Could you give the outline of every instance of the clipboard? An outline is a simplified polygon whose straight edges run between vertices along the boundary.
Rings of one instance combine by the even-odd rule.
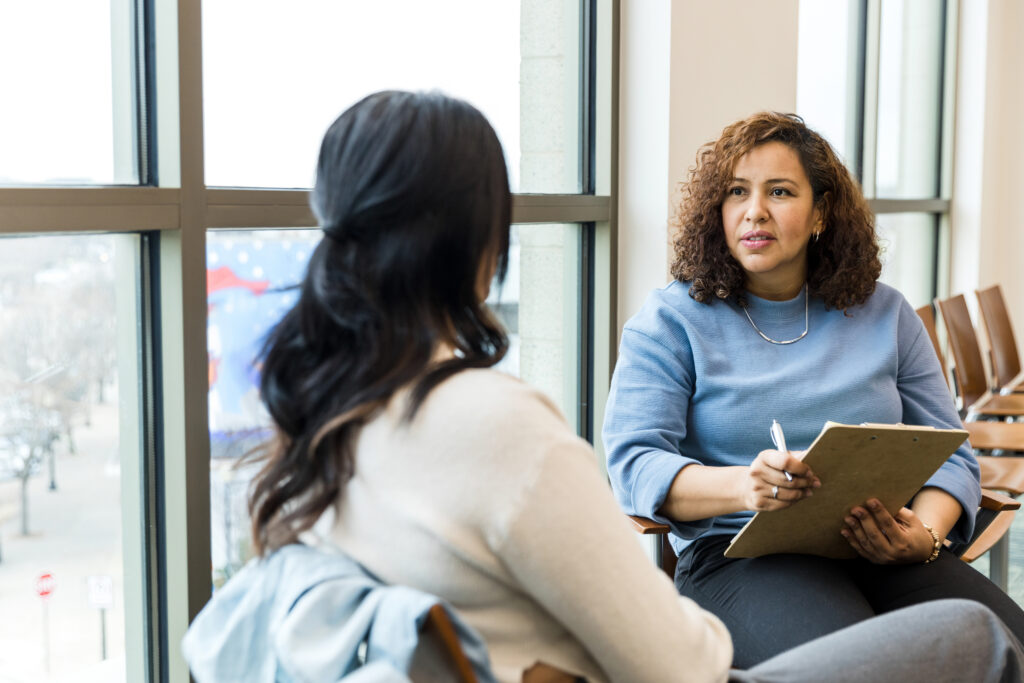
[[[803,458],[823,484],[812,496],[782,510],[759,512],[736,534],[724,555],[731,558],[749,558],[778,553],[801,553],[840,559],[852,558],[858,556],[840,533],[849,510],[872,497],[876,498],[893,514],[906,504],[945,461],[969,437],[966,430],[886,424],[845,425],[828,421]]]

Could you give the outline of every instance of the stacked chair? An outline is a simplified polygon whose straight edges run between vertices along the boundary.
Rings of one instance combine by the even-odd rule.
[[[1024,493],[1024,459],[1013,455],[1024,455],[1024,422],[1019,421],[1024,415],[1024,393],[1013,394],[1012,386],[1019,386],[1020,365],[1007,310],[1000,290],[998,286],[976,292],[992,350],[993,382],[986,375],[978,339],[963,294],[934,302],[942,316],[953,358],[954,389],[972,446],[979,452],[992,455],[978,455],[982,486],[1005,492],[1015,497]],[[992,580],[1005,589],[1008,577],[1009,556],[1007,536],[991,550],[991,572]],[[946,367],[936,334],[934,314],[929,306],[917,310],[930,334],[940,361]]]
[[[989,339],[991,364],[993,372],[993,386],[1002,393],[1024,393],[1024,376],[1012,326],[1000,286],[996,285],[983,290],[976,290],[981,316]]]

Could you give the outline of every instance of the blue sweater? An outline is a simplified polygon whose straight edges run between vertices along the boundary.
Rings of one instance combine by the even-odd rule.
[[[828,420],[848,424],[871,422],[958,428],[962,426],[934,351],[918,316],[899,291],[880,283],[865,304],[843,311],[826,309],[821,299],[810,298],[808,336],[790,345],[774,345],[762,340],[734,300],[699,304],[688,295],[689,283],[674,282],[652,293],[641,310],[624,327],[606,412],[603,433],[612,488],[623,510],[672,525],[672,543],[678,553],[695,538],[707,534],[735,534],[754,514],[746,511],[682,523],[657,514],[676,475],[686,465],[696,463],[712,466],[748,465],[762,449],[773,448],[768,429],[774,417],[783,425],[790,450],[806,450]],[[965,442],[926,484],[948,491],[965,509],[949,536],[956,541],[969,539],[980,500],[979,469],[969,444]],[[782,303],[748,295],[750,317],[767,336],[780,340],[798,337],[804,328],[804,292]]]

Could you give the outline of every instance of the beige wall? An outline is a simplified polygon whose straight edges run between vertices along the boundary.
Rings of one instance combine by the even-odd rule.
[[[1024,43],[1019,39],[1024,31],[1024,5],[1017,0],[961,0],[958,69],[958,82],[954,179],[952,201],[951,293],[963,293],[973,308],[973,289],[1000,284],[1007,299],[1018,342],[1024,342],[1024,216],[1022,212],[1024,192]]]
[[[668,224],[678,185],[694,161],[698,146],[717,136],[725,125],[762,109],[794,111],[796,103],[798,0],[772,0],[770,12],[751,0],[621,0],[620,91],[619,286],[618,327],[640,308],[649,291],[668,282]]]

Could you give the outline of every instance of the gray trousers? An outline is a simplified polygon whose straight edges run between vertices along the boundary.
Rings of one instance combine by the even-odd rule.
[[[841,683],[891,681],[903,683],[947,681],[978,683],[1024,681],[1024,648],[993,612],[979,603],[959,598],[927,602],[886,613],[816,639],[771,658],[746,671],[732,670],[729,681],[748,683],[822,681]]]

